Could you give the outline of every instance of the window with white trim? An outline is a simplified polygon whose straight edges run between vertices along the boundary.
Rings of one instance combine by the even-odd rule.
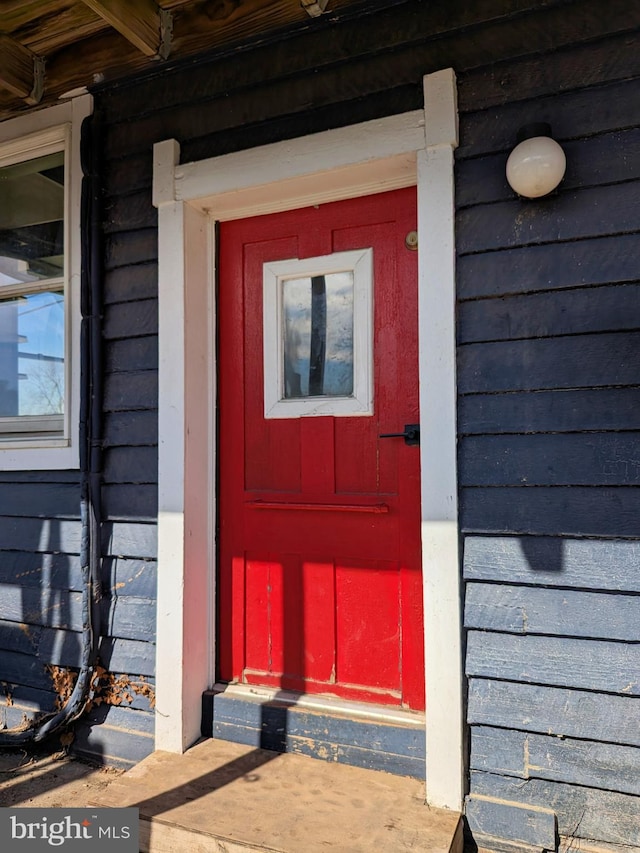
[[[90,111],[90,98],[83,99],[0,124],[0,470],[60,469],[78,466],[79,366],[80,199],[81,179],[79,144],[81,119]]]
[[[266,263],[263,269],[264,383],[265,418],[293,418],[318,415],[371,415],[373,411],[373,365],[372,361],[373,321],[373,265],[371,248],[306,259],[292,259]]]

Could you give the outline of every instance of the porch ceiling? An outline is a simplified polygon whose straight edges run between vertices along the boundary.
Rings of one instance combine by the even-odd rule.
[[[63,95],[78,88],[122,77],[172,61],[254,40],[267,40],[287,31],[300,30],[400,3],[405,0],[276,0],[0,0],[0,120],[54,103]]]

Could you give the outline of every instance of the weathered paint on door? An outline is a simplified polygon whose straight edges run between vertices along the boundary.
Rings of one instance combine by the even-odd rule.
[[[417,253],[406,247],[405,236],[416,228],[415,189],[408,189],[220,225],[219,325],[220,481],[219,510],[219,679],[419,709],[424,708],[424,670],[420,549],[419,447],[406,445],[402,438],[378,438],[418,422],[417,337]],[[363,248],[373,249],[374,309],[374,398],[372,415],[304,417],[265,419],[263,392],[263,264],[286,259],[316,257]]]

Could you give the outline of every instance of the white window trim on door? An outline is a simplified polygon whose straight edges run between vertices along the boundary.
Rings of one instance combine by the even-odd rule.
[[[314,258],[294,259],[266,263],[263,268],[263,333],[264,365],[264,415],[265,419],[331,415],[338,416],[372,415],[373,411],[373,255],[372,249],[363,249]],[[353,394],[343,397],[315,396],[284,398],[283,353],[282,280],[327,274],[349,272],[353,274]]]
[[[215,307],[213,297],[214,220],[228,220],[417,185],[418,205],[419,279],[419,366],[421,423],[422,543],[426,669],[427,802],[433,806],[461,810],[464,791],[463,711],[456,454],[455,266],[453,151],[458,143],[456,84],[452,68],[424,76],[424,109],[179,166],[179,144],[171,139],[154,146],[154,200],[159,216],[159,473],[157,678],[156,748],[181,752],[200,735],[201,693],[213,684],[215,518]]]

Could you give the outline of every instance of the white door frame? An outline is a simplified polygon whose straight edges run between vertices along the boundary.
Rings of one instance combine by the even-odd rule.
[[[215,543],[215,379],[214,230],[211,223],[416,185],[418,201],[419,283],[419,365],[421,440],[422,552],[424,587],[427,801],[432,806],[461,810],[464,787],[462,676],[456,456],[455,268],[453,152],[458,143],[456,83],[452,68],[424,76],[424,109],[181,165],[178,142],[169,139],[154,146],[153,200],[159,215],[159,460],[156,749],[182,752],[200,736],[201,693],[213,684]]]

